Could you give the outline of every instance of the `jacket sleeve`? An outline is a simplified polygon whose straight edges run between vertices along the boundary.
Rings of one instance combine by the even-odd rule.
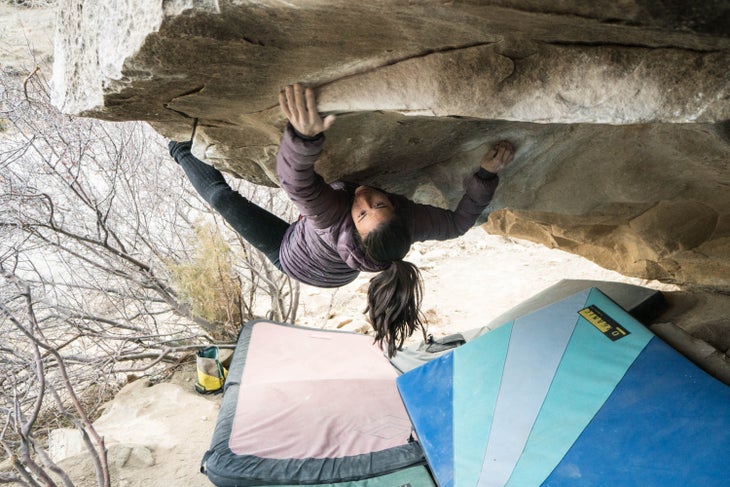
[[[296,135],[292,127],[288,124],[282,137],[277,158],[277,173],[281,186],[300,212],[302,216],[307,217],[316,228],[327,228],[338,222],[342,217],[343,212],[349,211],[348,197],[345,192],[335,190],[322,179],[314,170],[314,164],[321,154],[324,141],[324,134],[314,138],[301,138]]]
[[[454,211],[427,205],[418,204],[404,198],[400,202],[403,206],[402,217],[406,219],[410,228],[413,241],[438,240],[445,240],[458,237],[467,232],[475,223],[478,218],[491,201],[498,185],[499,178],[494,174],[481,170],[468,179],[466,192]]]

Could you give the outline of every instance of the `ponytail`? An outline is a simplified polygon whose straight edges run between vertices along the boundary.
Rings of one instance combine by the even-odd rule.
[[[406,338],[410,337],[416,329],[423,326],[420,316],[420,309],[423,292],[423,286],[420,272],[414,264],[401,260],[393,262],[391,266],[371,279],[367,295],[368,307],[364,312],[368,313],[375,332],[375,343],[384,348],[383,342],[387,342],[387,353],[390,358],[401,348]]]
[[[369,286],[367,300],[368,304],[366,309],[375,332],[375,341],[382,349],[386,343],[389,358],[394,356],[397,350],[401,348],[406,338],[410,337],[416,329],[423,327],[420,312],[423,293],[423,285],[420,271],[414,264],[402,260],[410,248],[411,238],[407,228],[397,216],[372,230],[360,242],[368,256],[378,261],[391,262],[389,267],[372,278]]]

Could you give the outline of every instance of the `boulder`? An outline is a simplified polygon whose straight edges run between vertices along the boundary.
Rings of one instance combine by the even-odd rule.
[[[277,109],[277,92],[285,85],[299,80],[316,88],[322,112],[338,114],[317,169],[327,180],[346,179],[376,185],[427,203],[453,207],[462,194],[464,180],[493,142],[507,138],[517,146],[516,162],[505,171],[484,228],[490,232],[528,239],[585,256],[603,266],[633,276],[658,279],[688,287],[730,291],[730,109],[727,72],[730,65],[730,6],[726,1],[676,2],[657,0],[539,2],[532,0],[504,0],[457,2],[352,2],[341,0],[305,2],[210,0],[125,0],[59,0],[52,99],[64,112],[110,120],[146,120],[167,138],[189,139],[196,119],[193,153],[230,174],[260,184],[276,186],[275,155],[285,121]]]

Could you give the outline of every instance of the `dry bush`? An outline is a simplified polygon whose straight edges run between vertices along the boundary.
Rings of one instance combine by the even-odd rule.
[[[185,301],[190,304],[193,313],[211,322],[222,324],[220,332],[213,336],[217,339],[230,339],[235,337],[243,324],[241,279],[234,269],[233,261],[235,257],[231,248],[224,240],[219,230],[211,224],[205,224],[198,227],[195,238],[191,244],[196,250],[190,261],[169,264],[173,285]]]

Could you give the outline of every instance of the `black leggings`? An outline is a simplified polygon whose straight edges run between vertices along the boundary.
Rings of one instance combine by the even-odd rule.
[[[284,235],[290,224],[246,199],[228,185],[220,171],[201,161],[191,154],[191,142],[171,142],[169,146],[171,155],[184,170],[189,180],[200,195],[214,209],[248,242],[262,253],[280,270],[279,251]]]

